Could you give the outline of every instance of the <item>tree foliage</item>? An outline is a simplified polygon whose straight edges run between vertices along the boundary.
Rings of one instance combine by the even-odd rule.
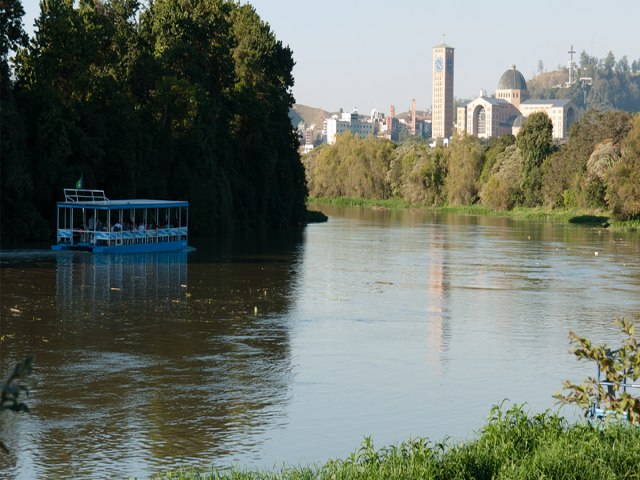
[[[545,112],[535,112],[528,117],[517,136],[516,140],[516,144],[523,156],[523,164],[522,187],[525,202],[525,206],[534,206],[540,202],[540,193],[542,185],[542,176],[541,167],[544,160],[553,150],[552,136],[553,130],[553,125],[551,120]]]
[[[484,185],[480,193],[482,204],[491,208],[499,210],[508,210],[522,203],[522,197],[521,180],[523,173],[523,157],[521,152],[515,145],[511,145],[497,156],[488,180]]]
[[[609,52],[605,58],[599,59],[581,51],[578,64],[579,70],[577,75],[581,78],[592,78],[590,83],[577,82],[568,88],[557,87],[565,82],[568,76],[566,69],[540,74],[528,82],[531,98],[569,98],[579,107],[585,109],[592,108],[602,110],[619,110],[631,112],[640,112],[640,59],[630,61],[625,55],[617,60],[613,52]]]
[[[2,121],[17,126],[3,137],[2,241],[42,238],[51,234],[55,203],[64,187],[72,186],[82,174],[87,187],[104,189],[112,198],[133,197],[188,199],[192,204],[191,226],[195,232],[210,232],[237,227],[252,228],[298,224],[303,219],[306,190],[304,174],[288,112],[293,103],[292,51],[276,39],[268,24],[261,20],[252,7],[227,0],[156,0],[146,3],[135,0],[49,0],[42,2],[34,37],[21,49],[18,34],[10,33],[17,48],[14,81],[3,95]],[[14,32],[14,24],[2,17],[2,32]],[[15,108],[5,108],[5,98],[15,98]]]
[[[5,382],[2,384],[0,394],[0,412],[4,411],[23,412],[29,412],[28,406],[22,401],[21,396],[29,394],[29,386],[27,382],[27,377],[33,372],[33,357],[29,357],[16,364],[12,372]],[[0,438],[0,449],[8,454],[8,449]]]
[[[307,173],[309,191],[312,196],[319,196],[338,197],[343,196],[376,199],[385,199],[391,197],[391,186],[388,180],[388,176],[394,148],[390,141],[379,141],[370,136],[363,139],[348,132],[338,136],[335,145],[317,148],[310,154],[305,157],[305,166]]]
[[[481,204],[494,209],[503,210],[523,206],[610,208],[619,219],[637,218],[640,205],[640,183],[638,179],[640,151],[638,120],[626,112],[589,110],[571,127],[567,144],[557,145],[551,142],[552,125],[545,113],[531,115],[517,138],[509,135],[487,141],[464,135],[454,137],[447,148],[439,144],[432,148],[422,142],[396,144],[371,138],[362,139],[349,133],[339,136],[335,145],[324,145],[303,157],[311,196],[355,196],[369,199],[400,198],[409,203],[432,206]]]
[[[592,200],[589,196],[588,184],[596,182],[588,174],[587,163],[600,144],[610,143],[613,148],[619,149],[622,141],[627,135],[632,125],[632,116],[628,113],[617,111],[602,111],[590,109],[579,120],[571,126],[567,143],[557,152],[547,158],[543,163],[542,202],[548,206],[584,207],[592,204]],[[598,183],[602,185],[602,177],[598,177]]]
[[[479,187],[478,179],[483,165],[483,151],[479,138],[469,135],[460,135],[455,141],[450,144],[448,160],[448,171],[445,183],[445,188],[448,205],[469,205],[475,203],[478,197]]]
[[[633,127],[623,142],[621,158],[610,169],[607,174],[606,199],[616,217],[623,220],[640,218],[640,115],[634,121]]]
[[[562,404],[575,404],[585,411],[585,415],[589,414],[594,403],[604,410],[627,416],[632,423],[640,424],[640,397],[632,395],[630,389],[624,388],[625,384],[637,383],[640,378],[640,350],[635,336],[635,326],[625,318],[616,323],[625,337],[619,349],[611,350],[606,344],[600,345],[594,345],[591,341],[572,332],[569,335],[571,343],[575,345],[573,352],[579,361],[583,359],[595,361],[600,372],[601,381],[594,377],[590,377],[581,384],[574,384],[568,380],[563,383],[563,388],[569,392],[565,394],[557,393],[553,396]],[[608,383],[603,386],[602,381]]]

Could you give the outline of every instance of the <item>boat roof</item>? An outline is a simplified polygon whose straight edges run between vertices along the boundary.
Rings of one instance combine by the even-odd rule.
[[[104,210],[131,209],[154,208],[165,208],[188,207],[189,201],[162,200],[154,199],[129,199],[111,200],[107,198],[102,190],[72,189],[64,189],[65,197],[65,201],[57,202],[58,208],[88,208]]]

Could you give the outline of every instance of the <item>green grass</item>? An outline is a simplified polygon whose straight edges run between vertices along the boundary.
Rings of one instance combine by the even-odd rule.
[[[283,468],[271,471],[254,471],[238,469],[203,472],[188,470],[170,473],[160,478],[185,480],[198,479],[288,479],[292,480],[313,479],[505,479],[581,479],[590,480],[640,478],[640,428],[626,424],[591,425],[585,422],[571,423],[551,411],[535,415],[527,414],[522,407],[517,405],[505,411],[500,407],[493,407],[489,421],[474,440],[458,443],[434,443],[426,439],[415,439],[393,446],[376,449],[370,439],[366,438],[360,448],[345,459],[332,460],[322,465]]]
[[[346,197],[310,197],[307,201],[307,205],[333,205],[343,207],[351,207],[356,206],[369,207],[398,208],[396,209],[409,208],[416,208],[420,206],[411,204],[401,199],[396,198],[381,200]]]
[[[343,197],[332,198],[326,197],[314,197],[308,199],[307,205],[331,205],[344,207],[359,206],[363,207],[396,209],[419,208],[437,212],[467,215],[476,215],[504,217],[520,220],[581,224],[587,226],[605,228],[622,231],[640,231],[640,220],[616,221],[611,218],[609,212],[604,211],[573,208],[555,209],[540,207],[527,208],[523,207],[517,207],[511,210],[495,210],[477,205],[465,206],[452,206],[434,207],[422,205],[411,204],[401,199],[374,200],[357,198]]]

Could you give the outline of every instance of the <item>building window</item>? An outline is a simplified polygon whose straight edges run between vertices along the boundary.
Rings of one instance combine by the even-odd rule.
[[[486,110],[482,107],[478,107],[475,112],[474,117],[474,130],[476,135],[480,137],[482,136],[486,136],[487,132],[486,131]]]

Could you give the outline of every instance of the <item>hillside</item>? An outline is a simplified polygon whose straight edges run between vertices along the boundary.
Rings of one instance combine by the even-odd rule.
[[[325,119],[330,117],[332,113],[325,111],[321,109],[300,104],[295,104],[289,111],[289,116],[294,127],[297,127],[300,122],[304,122],[308,127],[315,124],[317,129],[322,129]]]
[[[541,73],[532,78],[527,81],[528,90],[536,92],[546,89],[550,89],[555,88],[560,85],[565,85],[568,79],[568,73],[566,69],[551,71]]]

